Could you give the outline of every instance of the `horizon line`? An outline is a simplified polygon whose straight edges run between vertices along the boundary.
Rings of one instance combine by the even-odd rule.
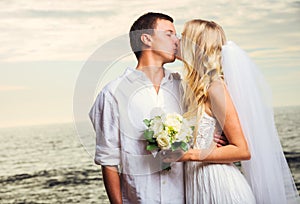
[[[0,130],[6,129],[19,128],[35,127],[44,126],[57,125],[70,124],[74,124],[74,127],[76,127],[76,123],[73,118],[73,120],[57,122],[48,122],[34,123],[26,124],[12,125],[0,126]],[[273,106],[274,112],[276,115],[276,109],[285,108],[300,108],[300,105],[288,105],[284,106]],[[91,122],[88,120],[83,120],[79,122]]]

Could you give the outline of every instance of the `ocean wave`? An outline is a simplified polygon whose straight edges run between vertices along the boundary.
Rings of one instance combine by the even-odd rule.
[[[298,152],[290,152],[284,151],[284,154],[286,158],[288,163],[290,164],[291,163],[299,163],[300,165],[300,153]]]
[[[76,169],[55,169],[51,170],[45,170],[37,172],[30,174],[24,173],[11,176],[4,176],[0,177],[0,184],[18,184],[31,182],[35,182],[38,180],[43,182],[39,183],[45,188],[50,188],[54,186],[78,185],[89,185],[93,181],[102,181],[102,177],[99,175],[101,171],[98,169],[84,169],[80,170]]]
[[[76,167],[57,169],[45,170],[29,173],[18,174],[11,176],[0,176],[0,203],[103,203],[108,204],[109,202],[108,198],[107,198],[102,180],[101,172],[98,166],[90,166],[90,168],[80,169]]]

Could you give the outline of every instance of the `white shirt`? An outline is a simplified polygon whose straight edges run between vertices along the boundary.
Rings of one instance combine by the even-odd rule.
[[[135,69],[128,68],[123,75],[107,84],[99,94],[90,112],[90,117],[96,132],[96,144],[95,163],[102,165],[119,165],[121,170],[121,183],[123,203],[184,203],[184,188],[183,165],[181,162],[173,163],[170,171],[160,171],[161,165],[158,161],[146,148],[147,143],[143,137],[143,132],[146,128],[143,122],[144,119],[148,119],[163,112],[168,113],[182,113],[182,109],[180,105],[180,75],[177,73],[172,73],[164,69],[166,75],[162,80],[158,94],[151,82],[144,73]]]

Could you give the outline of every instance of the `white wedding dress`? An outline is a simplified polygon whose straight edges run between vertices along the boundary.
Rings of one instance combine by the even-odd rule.
[[[238,168],[233,163],[227,164],[219,164],[203,162],[186,162],[185,167],[186,204],[250,204],[255,203],[255,198],[250,187],[245,178]],[[216,119],[204,113],[199,124],[198,134],[194,148],[203,149],[209,149],[212,144],[214,143],[213,138],[215,131],[219,129],[217,123]]]
[[[247,53],[240,48],[234,43],[229,40],[222,48],[222,65],[224,76],[224,80],[238,115],[240,123],[251,153],[251,159],[246,161],[241,161],[241,169],[243,169],[243,174],[232,164],[217,164],[197,162],[186,162],[185,182],[186,188],[186,197],[187,203],[201,203],[206,204],[219,203],[217,204],[235,203],[282,204],[300,204],[299,194],[283,152],[274,121],[274,114],[272,108],[271,92],[261,73],[253,61],[248,57]],[[219,128],[215,119],[204,113],[199,125],[198,137],[194,148],[199,148],[202,152],[209,153],[208,149],[213,145],[213,139],[214,131]]]

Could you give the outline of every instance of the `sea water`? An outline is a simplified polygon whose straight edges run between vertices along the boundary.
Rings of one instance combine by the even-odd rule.
[[[38,126],[6,128],[0,129],[0,137],[1,141],[0,146],[0,181],[1,185],[0,192],[0,203],[109,203],[103,185],[100,167],[94,164],[92,155],[94,147],[95,138],[93,130],[90,124],[76,125],[72,123]],[[275,119],[277,128],[284,151],[299,192],[300,188],[300,107],[283,107],[281,108],[275,108]]]

